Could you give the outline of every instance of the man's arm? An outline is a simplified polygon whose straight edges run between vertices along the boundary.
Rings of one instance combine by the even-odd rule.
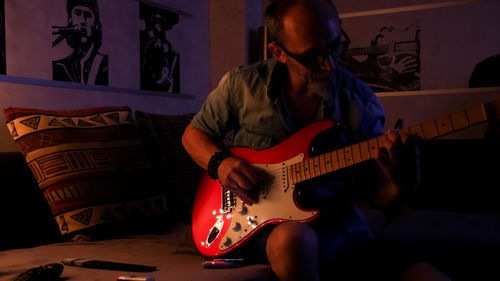
[[[256,189],[255,187],[258,181],[255,171],[245,160],[237,157],[228,157],[221,162],[218,168],[218,175],[221,182],[224,187],[228,188],[237,195],[245,202],[251,204],[257,202]],[[195,128],[190,124],[186,129],[182,137],[182,144],[187,152],[198,165],[207,170],[210,159],[216,152],[224,150],[221,147],[217,146],[210,136],[201,130]]]

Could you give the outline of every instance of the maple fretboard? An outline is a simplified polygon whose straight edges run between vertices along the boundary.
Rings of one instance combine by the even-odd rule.
[[[383,135],[365,141],[310,158],[298,163],[289,166],[288,175],[291,184],[295,184],[345,168],[365,161],[370,159],[374,159],[377,152],[384,144],[387,139],[387,135]],[[487,121],[488,119],[484,103],[476,106],[426,122],[400,130],[401,132],[416,136],[424,140],[430,140]]]

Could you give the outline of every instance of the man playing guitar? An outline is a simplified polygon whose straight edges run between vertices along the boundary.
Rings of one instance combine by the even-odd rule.
[[[384,110],[371,89],[339,65],[337,60],[347,48],[349,41],[341,28],[336,8],[327,0],[273,0],[267,7],[265,16],[267,28],[272,40],[268,46],[274,58],[248,66],[233,69],[224,76],[217,87],[210,95],[183,135],[183,145],[192,158],[215,179],[249,206],[259,205],[261,184],[266,176],[260,173],[247,161],[230,153],[221,143],[230,130],[234,133],[234,146],[257,150],[268,149],[284,141],[295,133],[323,119],[334,119],[340,123],[336,127],[338,132],[329,141],[344,146],[382,135],[385,118]],[[329,277],[353,277],[357,271],[379,279],[371,269],[349,267],[348,263],[360,247],[372,237],[370,230],[361,214],[354,204],[351,187],[364,184],[366,190],[371,190],[373,204],[386,210],[392,209],[393,199],[412,192],[419,183],[418,152],[415,145],[408,141],[408,135],[389,131],[385,141],[372,156],[377,161],[370,161],[358,169],[332,177],[311,188],[303,189],[303,200],[307,207],[320,210],[319,215],[309,222],[292,220],[272,225],[262,229],[237,250],[227,255],[240,255],[250,261],[269,264],[280,280],[318,280]],[[407,280],[418,278],[422,280],[448,280],[441,272],[424,263],[416,263],[398,272]]]

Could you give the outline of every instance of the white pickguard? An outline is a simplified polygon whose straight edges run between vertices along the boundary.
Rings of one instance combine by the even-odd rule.
[[[318,211],[307,211],[301,210],[295,205],[294,198],[294,194],[295,186],[290,184],[288,178],[288,166],[303,161],[304,155],[300,154],[284,162],[275,164],[254,164],[253,166],[258,170],[262,170],[273,178],[267,186],[261,186],[260,190],[258,203],[250,206],[244,204],[242,200],[238,198],[236,200],[236,205],[233,209],[231,215],[231,225],[223,237],[219,246],[220,250],[226,250],[249,235],[259,226],[271,220],[304,221],[316,215]]]

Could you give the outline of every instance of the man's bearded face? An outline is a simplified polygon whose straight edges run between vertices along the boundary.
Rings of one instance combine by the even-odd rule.
[[[331,99],[331,94],[334,87],[333,83],[334,79],[333,78],[334,72],[322,70],[316,70],[311,73],[307,78],[308,86],[308,90],[321,97],[326,100]]]

